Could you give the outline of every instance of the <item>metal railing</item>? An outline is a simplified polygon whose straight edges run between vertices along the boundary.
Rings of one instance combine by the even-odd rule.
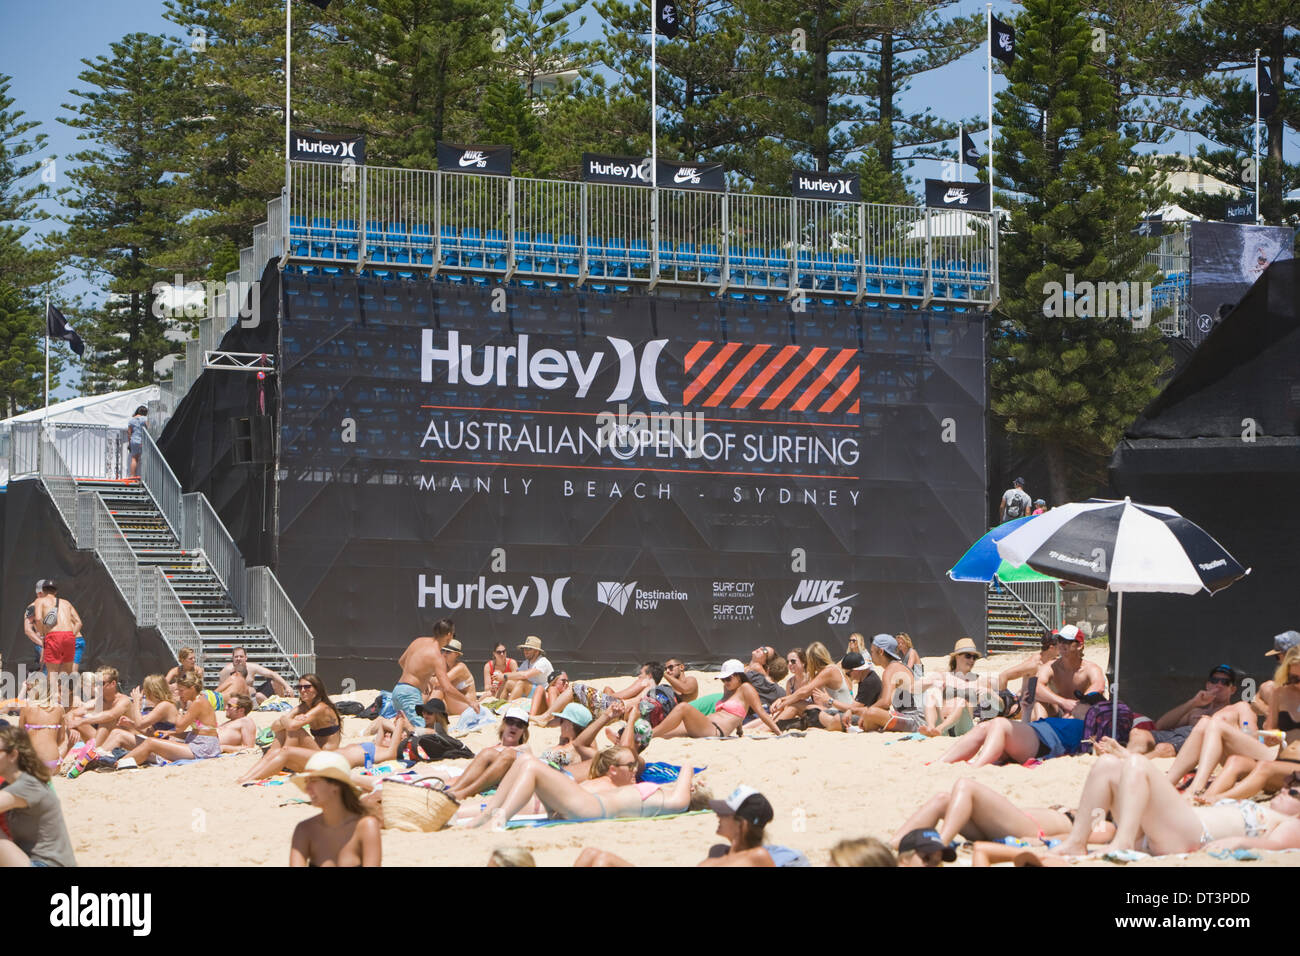
[[[172,532],[178,541],[184,541],[184,527],[182,509],[183,490],[173,471],[151,436],[146,432],[143,437],[143,446],[140,463],[140,477]]]
[[[1045,627],[1055,631],[1061,626],[1062,613],[1061,606],[1061,585],[1055,581],[1023,581],[1021,582],[1001,582],[1006,591],[1014,598]]]
[[[152,593],[156,595],[155,625],[175,655],[183,648],[190,648],[195,652],[197,667],[202,668],[204,664],[201,636],[162,570],[155,569]]]
[[[272,635],[282,653],[298,675],[314,672],[316,665],[313,636],[293,604],[289,601],[275,575],[265,566],[246,569],[248,610],[244,618],[249,624],[265,626]]]
[[[1163,312],[1163,316],[1157,323],[1164,335],[1191,338],[1197,342],[1201,336],[1195,335],[1195,323],[1190,321],[1191,264],[1188,227],[1186,223],[1164,225],[1157,248],[1146,256],[1146,261],[1157,266],[1164,280],[1152,290],[1152,311]]]
[[[137,556],[99,495],[92,492],[82,492],[77,496],[81,507],[89,509],[92,518],[87,522],[78,521],[74,526],[80,528],[85,524],[93,530],[93,539],[85,542],[78,540],[78,546],[94,549],[109,572],[111,578],[139,623],[142,617],[141,570]]]
[[[183,533],[180,539],[183,549],[201,551],[209,566],[227,592],[237,612],[246,617],[247,604],[245,563],[242,555],[230,534],[203,493],[190,493],[182,497]]]
[[[40,478],[62,516],[67,527],[75,531],[77,527],[77,493],[76,480],[43,424],[37,424],[38,446],[38,459],[37,468]]]
[[[378,275],[446,274],[463,280],[516,279],[526,285],[614,287],[678,285],[780,297],[811,296],[829,301],[951,303],[952,307],[987,306],[997,298],[992,214],[812,199],[479,175],[463,173],[294,161],[288,203],[283,210],[288,258],[311,268],[369,270]]]

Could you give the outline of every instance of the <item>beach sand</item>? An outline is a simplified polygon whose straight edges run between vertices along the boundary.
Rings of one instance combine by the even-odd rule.
[[[700,777],[721,798],[741,783],[760,789],[777,812],[766,841],[802,850],[815,866],[828,864],[830,849],[841,839],[873,835],[886,840],[927,797],[968,776],[987,784],[1023,806],[1075,805],[1093,756],[1058,758],[1031,769],[1017,766],[972,768],[938,763],[952,739],[904,740],[897,734],[852,734],[812,731],[803,737],[654,741],[645,758],[707,768]],[[284,776],[280,785],[240,787],[233,781],[260,756],[255,751],[187,765],[57,778],[55,782],[79,864],[84,866],[225,865],[286,865],[293,825],[318,811],[301,802],[305,795]],[[501,832],[448,830],[428,834],[384,830],[383,861],[385,866],[484,865],[495,846],[527,846],[540,866],[569,866],[585,846],[600,847],[641,865],[694,866],[715,842],[716,816],[708,813],[657,820],[607,821]],[[1201,853],[1137,862],[1129,866],[1219,866],[1300,865],[1300,853],[1265,854],[1257,863],[1224,862]],[[558,739],[558,730],[533,727],[529,741],[535,754]],[[1001,655],[979,661],[979,672],[996,672],[1023,655]],[[473,751],[496,741],[494,727],[463,738]],[[345,717],[345,743],[360,740],[367,722]],[[715,674],[697,673],[703,695],[720,689]],[[1095,644],[1086,655],[1105,667],[1107,649]],[[927,672],[947,668],[947,657],[924,659]],[[370,702],[375,690],[339,698]],[[268,725],[277,714],[258,713],[259,725]],[[630,683],[629,677],[608,680],[615,689]],[[1116,865],[1089,860],[1078,865]]]

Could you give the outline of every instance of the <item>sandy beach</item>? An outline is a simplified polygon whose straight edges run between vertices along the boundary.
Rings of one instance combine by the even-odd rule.
[[[656,740],[646,753],[646,759],[703,767],[702,780],[720,797],[742,782],[759,789],[771,800],[777,815],[767,831],[768,841],[803,850],[814,865],[826,865],[831,847],[841,839],[871,835],[886,839],[926,797],[968,775],[991,786],[1023,806],[1075,804],[1094,757],[1061,757],[1032,768],[1017,766],[972,768],[938,763],[952,739],[905,740],[898,734],[849,734],[812,731],[801,737],[748,736],[723,740]],[[277,785],[240,787],[233,781],[260,756],[255,751],[187,765],[84,775],[55,782],[80,866],[136,866],[189,863],[201,865],[286,865],[293,825],[317,812],[285,775]],[[708,813],[657,820],[608,821],[499,832],[446,830],[427,834],[384,830],[384,866],[483,865],[494,847],[513,844],[530,848],[539,866],[570,866],[583,847],[597,846],[642,865],[692,866],[704,858],[715,838],[716,817]],[[1141,861],[1130,866],[1221,866],[1300,865],[1300,853],[1264,853],[1258,862],[1226,862],[1201,854]],[[535,754],[558,739],[558,730],[532,728],[530,743]],[[979,660],[977,670],[994,673],[1022,655],[1003,655]],[[367,721],[345,717],[344,742],[361,740]],[[495,742],[494,727],[464,737],[472,751]],[[718,689],[716,675],[696,672],[704,695]],[[1087,657],[1105,666],[1105,645],[1089,646]],[[926,658],[927,671],[947,668],[947,658]],[[335,699],[373,700],[374,690]],[[268,725],[277,714],[257,713],[259,725]],[[624,687],[630,678],[614,678],[609,686]],[[1097,860],[1077,864],[1115,866]]]

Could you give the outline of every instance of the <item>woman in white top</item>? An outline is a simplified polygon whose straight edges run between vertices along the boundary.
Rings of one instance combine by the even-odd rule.
[[[847,704],[853,701],[852,686],[839,666],[834,663],[827,648],[821,642],[815,642],[806,648],[808,681],[800,686],[796,692],[788,694],[774,702],[770,709],[775,714],[818,691],[824,691],[834,701]],[[828,729],[842,729],[838,714],[833,712],[828,713],[818,708],[805,708],[805,723],[810,726],[818,726]]]

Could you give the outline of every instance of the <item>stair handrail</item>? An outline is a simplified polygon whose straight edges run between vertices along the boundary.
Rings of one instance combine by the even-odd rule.
[[[182,648],[190,648],[195,654],[196,664],[201,670],[204,666],[202,638],[162,569],[154,568],[157,599],[156,618],[156,628],[177,657]]]
[[[147,430],[143,435],[143,446],[140,461],[140,477],[144,486],[149,492],[175,537],[183,543],[185,539],[182,505],[183,489],[166,459]]]
[[[77,526],[77,493],[76,482],[67,463],[50,437],[44,422],[38,424],[38,438],[37,472],[42,483],[46,488],[69,529],[74,533]]]
[[[78,537],[77,546],[95,551],[140,626],[145,626],[140,583],[140,567],[138,558],[104,501],[95,492],[82,492],[77,495],[79,508],[90,508],[90,522],[79,520],[73,523],[74,529],[88,529],[93,537],[87,542]]]
[[[1054,630],[1057,625],[1047,623],[1039,615],[1019,594],[1010,587],[1010,583],[1003,581],[995,574],[991,584],[994,584],[1011,596],[1039,625],[1047,630]]]
[[[182,495],[185,535],[181,539],[182,549],[200,551],[228,594],[238,614],[247,620],[248,603],[246,565],[241,552],[219,516],[205,495],[199,491]]]
[[[244,616],[247,623],[266,627],[273,641],[298,677],[315,671],[314,638],[295,606],[288,598],[274,573],[267,567],[247,568],[249,612]]]

